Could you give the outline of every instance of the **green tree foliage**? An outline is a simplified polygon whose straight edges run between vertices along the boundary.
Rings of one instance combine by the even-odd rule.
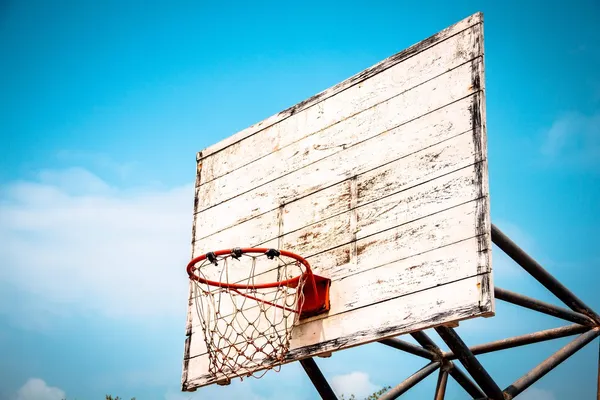
[[[365,398],[363,399],[366,400],[376,400],[383,394],[388,391],[391,387],[387,386],[371,394]],[[106,395],[105,396],[105,400],[123,400],[122,398],[118,396]],[[346,399],[344,395],[342,393],[340,400],[354,400],[358,400],[354,394],[352,394]],[[135,396],[130,400],[136,400]],[[62,400],[66,400],[68,399],[64,399]]]
[[[123,400],[122,398],[118,396],[114,396],[114,397],[111,395],[105,395],[105,400]],[[136,398],[134,397],[130,399],[132,400],[136,400]],[[61,399],[64,400],[68,400],[66,399]]]
[[[364,400],[375,400],[379,399],[379,397],[390,389],[391,389],[391,386],[386,386],[364,398]],[[352,394],[346,399],[346,397],[342,394],[339,400],[358,400],[356,396]]]

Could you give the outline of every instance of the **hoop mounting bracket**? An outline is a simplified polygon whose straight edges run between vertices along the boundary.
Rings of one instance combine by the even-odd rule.
[[[311,275],[314,279],[314,285],[310,282],[311,278],[306,283],[303,288],[304,301],[301,309],[299,318],[302,319],[321,314],[329,311],[330,307],[329,288],[330,288],[331,280],[327,278],[316,275]]]

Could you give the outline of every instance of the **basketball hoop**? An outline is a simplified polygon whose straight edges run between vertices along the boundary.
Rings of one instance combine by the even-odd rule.
[[[329,295],[330,279],[314,275],[307,260],[289,251],[266,248],[235,248],[210,252],[192,259],[187,266],[187,273],[194,286],[194,294],[197,314],[201,324],[209,358],[209,372],[215,379],[249,376],[262,377],[267,370],[281,367],[289,348],[292,330],[299,320],[329,311]],[[265,368],[264,372],[259,376],[251,371]]]

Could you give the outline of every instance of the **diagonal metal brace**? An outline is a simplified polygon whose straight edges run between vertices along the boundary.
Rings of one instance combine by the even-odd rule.
[[[487,396],[494,400],[503,400],[504,398],[502,391],[462,340],[453,329],[443,326],[434,328],[443,340],[458,358],[465,368],[481,388]]]
[[[556,352],[511,385],[506,388],[507,399],[512,399],[526,389],[576,352],[600,335],[600,328],[596,328],[579,336]]]
[[[575,324],[567,326],[540,331],[524,335],[518,336],[478,345],[472,346],[468,349],[475,355],[483,354],[526,345],[584,333],[592,328],[591,327]],[[443,358],[450,360],[456,359],[457,357],[452,351],[443,353]]]
[[[477,399],[483,399],[487,397],[483,392],[463,371],[457,367],[451,362],[452,364],[451,368],[449,369],[449,373],[454,379],[472,398]]]
[[[596,325],[593,319],[584,314],[576,312],[531,298],[518,293],[512,292],[495,286],[494,290],[494,294],[497,299],[501,300],[526,308],[549,315],[579,324],[584,325],[592,326]]]
[[[300,363],[309,377],[319,394],[323,400],[337,400],[336,396],[326,379],[321,372],[313,358],[301,359]]]
[[[398,385],[382,395],[378,400],[390,400],[395,399],[407,391],[439,368],[440,362],[436,361],[432,361],[424,367],[419,370],[404,381]]]
[[[417,346],[413,344],[396,338],[391,338],[378,341],[383,344],[406,352],[415,355],[425,358],[429,360],[434,360],[437,356],[435,353],[429,350],[422,347]]]
[[[491,232],[492,242],[496,245],[533,277],[571,309],[577,312],[587,315],[591,318],[598,324],[600,324],[600,316],[596,313],[573,293],[546,270],[530,256],[510,239],[499,229],[492,223]]]

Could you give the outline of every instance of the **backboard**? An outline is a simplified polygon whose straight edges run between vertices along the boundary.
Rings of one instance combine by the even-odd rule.
[[[477,13],[352,77],[296,105],[207,148],[198,153],[193,224],[192,257],[212,251],[240,247],[269,247],[292,251],[308,259],[316,274],[331,279],[329,312],[300,321],[292,330],[290,348],[283,363],[320,355],[406,333],[471,318],[494,315],[487,159],[482,14]],[[190,289],[182,383],[184,392],[221,380],[208,373],[208,354],[196,309],[197,301]]]

